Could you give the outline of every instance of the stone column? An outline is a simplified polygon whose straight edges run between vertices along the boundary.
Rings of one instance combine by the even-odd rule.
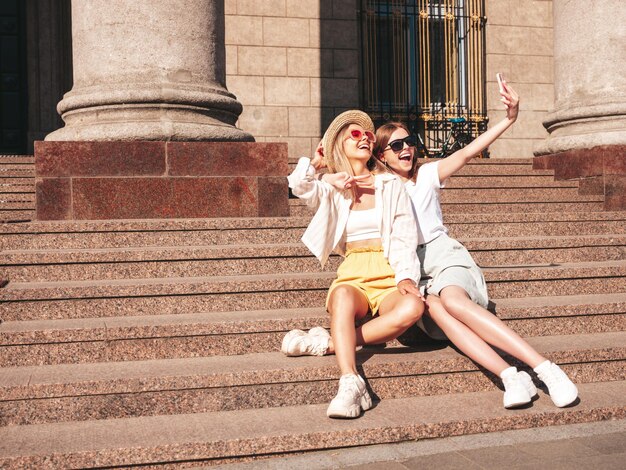
[[[623,70],[626,59],[626,12],[622,0],[591,0],[584,2],[575,2],[564,0],[553,0],[554,19],[555,109],[543,123],[550,134],[546,140],[536,148],[535,168],[554,168],[558,179],[594,177],[596,192],[605,194],[606,209],[626,209],[626,200],[623,195],[626,184],[626,75]]]
[[[72,0],[72,35],[74,82],[72,89],[57,106],[66,126],[48,135],[45,140],[57,141],[164,140],[205,141],[209,140],[252,141],[252,136],[234,127],[243,107],[225,87],[224,0]]]
[[[184,218],[282,216],[289,215],[287,179],[288,169],[287,145],[278,143],[255,143],[252,136],[234,126],[243,106],[225,89],[224,0],[72,0],[74,87],[57,106],[67,126],[35,143],[36,199],[36,218],[42,220]]]

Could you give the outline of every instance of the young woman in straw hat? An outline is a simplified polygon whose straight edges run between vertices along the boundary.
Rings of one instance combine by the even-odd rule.
[[[486,310],[488,299],[484,277],[466,249],[457,241],[447,236],[447,230],[443,224],[439,195],[446,179],[461,169],[475,156],[492,143],[517,120],[520,99],[510,85],[502,81],[500,93],[507,112],[506,117],[465,147],[445,159],[423,165],[418,170],[415,155],[415,137],[410,135],[406,127],[399,123],[389,123],[379,127],[374,153],[385,165],[401,177],[412,200],[418,222],[418,254],[423,272],[423,281],[426,285],[428,311],[421,320],[432,337],[446,337],[470,358],[501,378],[505,389],[503,401],[506,409],[529,404],[537,391],[529,375],[510,366],[490,345],[495,346],[531,366],[547,387],[555,405],[561,407],[571,404],[577,399],[577,388],[557,365],[547,360],[499,319]]]
[[[389,173],[371,156],[375,139],[374,126],[368,114],[352,109],[337,116],[326,131],[313,159],[301,158],[288,180],[293,193],[318,210],[301,239],[324,266],[332,250],[345,257],[328,292],[326,307],[331,317],[331,336],[324,328],[316,327],[307,333],[301,330],[290,331],[283,340],[281,349],[287,356],[335,354],[341,373],[338,392],[328,407],[327,416],[334,418],[355,418],[373,405],[364,381],[357,371],[355,352],[358,345],[382,343],[396,338],[419,319],[425,307],[417,287],[420,271],[416,253],[417,237],[411,203],[399,178]],[[355,329],[355,322],[364,318],[370,312],[374,318]],[[320,177],[317,173],[325,165],[329,172]]]

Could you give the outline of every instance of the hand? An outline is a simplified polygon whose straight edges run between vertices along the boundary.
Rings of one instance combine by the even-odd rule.
[[[338,190],[341,191],[352,188],[355,185],[360,186],[363,181],[368,179],[371,176],[369,175],[352,176],[346,172],[340,172],[336,173],[328,173],[322,176],[323,181],[329,184]]]
[[[320,141],[313,156],[310,163],[314,167],[316,171],[318,171],[326,167],[326,163],[324,157],[323,150],[322,141]]]
[[[509,120],[514,121],[517,119],[519,111],[519,96],[515,90],[503,79],[502,81],[503,89],[504,90],[500,90],[501,97],[500,101],[502,101],[506,107],[507,117]]]
[[[403,279],[397,284],[397,288],[399,292],[403,295],[411,294],[415,295],[423,301],[426,300],[413,280],[409,279]]]

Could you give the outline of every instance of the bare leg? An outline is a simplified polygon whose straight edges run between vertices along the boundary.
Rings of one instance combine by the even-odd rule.
[[[356,318],[360,318],[366,315],[369,309],[369,305],[364,295],[358,289],[346,284],[335,287],[331,292],[328,303],[328,310],[331,316],[331,334],[332,338],[329,346],[328,353],[335,353],[342,375],[351,374],[358,375],[356,368],[356,361],[355,352],[357,344],[357,337],[354,324]]]
[[[356,369],[354,352],[357,346],[382,343],[396,338],[405,331],[420,318],[424,310],[424,304],[419,298],[413,295],[403,295],[396,291],[388,295],[382,302],[377,316],[373,319],[355,330],[354,325],[354,319],[362,317],[367,313],[368,305],[362,294],[350,286],[339,286],[332,290],[328,305],[328,309],[331,315],[331,339],[327,353],[335,353],[342,373],[357,373],[350,368]]]
[[[450,341],[454,344],[467,356],[474,361],[498,376],[506,369],[511,366],[500,356],[481,338],[463,323],[455,318],[445,310],[440,300],[437,296],[429,295],[426,300],[428,309],[425,315],[429,315],[433,320],[444,332]]]
[[[368,344],[376,344],[381,343],[395,339],[421,318],[425,307],[421,299],[414,295],[409,294],[404,295],[396,291],[385,297],[379,308],[378,314],[374,319],[357,329],[357,341],[359,345]]]
[[[547,360],[536,351],[516,333],[507,326],[496,316],[471,300],[465,290],[457,286],[447,286],[440,293],[441,302],[447,312],[465,325],[486,342],[506,352],[534,368],[543,362]]]

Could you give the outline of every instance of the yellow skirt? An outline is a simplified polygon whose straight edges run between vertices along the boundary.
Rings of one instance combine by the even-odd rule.
[[[344,260],[338,268],[337,277],[330,286],[326,300],[327,308],[331,292],[339,285],[346,284],[354,287],[365,295],[372,315],[377,314],[379,308],[385,297],[396,290],[395,274],[384,255],[382,247],[365,247],[347,251]]]

